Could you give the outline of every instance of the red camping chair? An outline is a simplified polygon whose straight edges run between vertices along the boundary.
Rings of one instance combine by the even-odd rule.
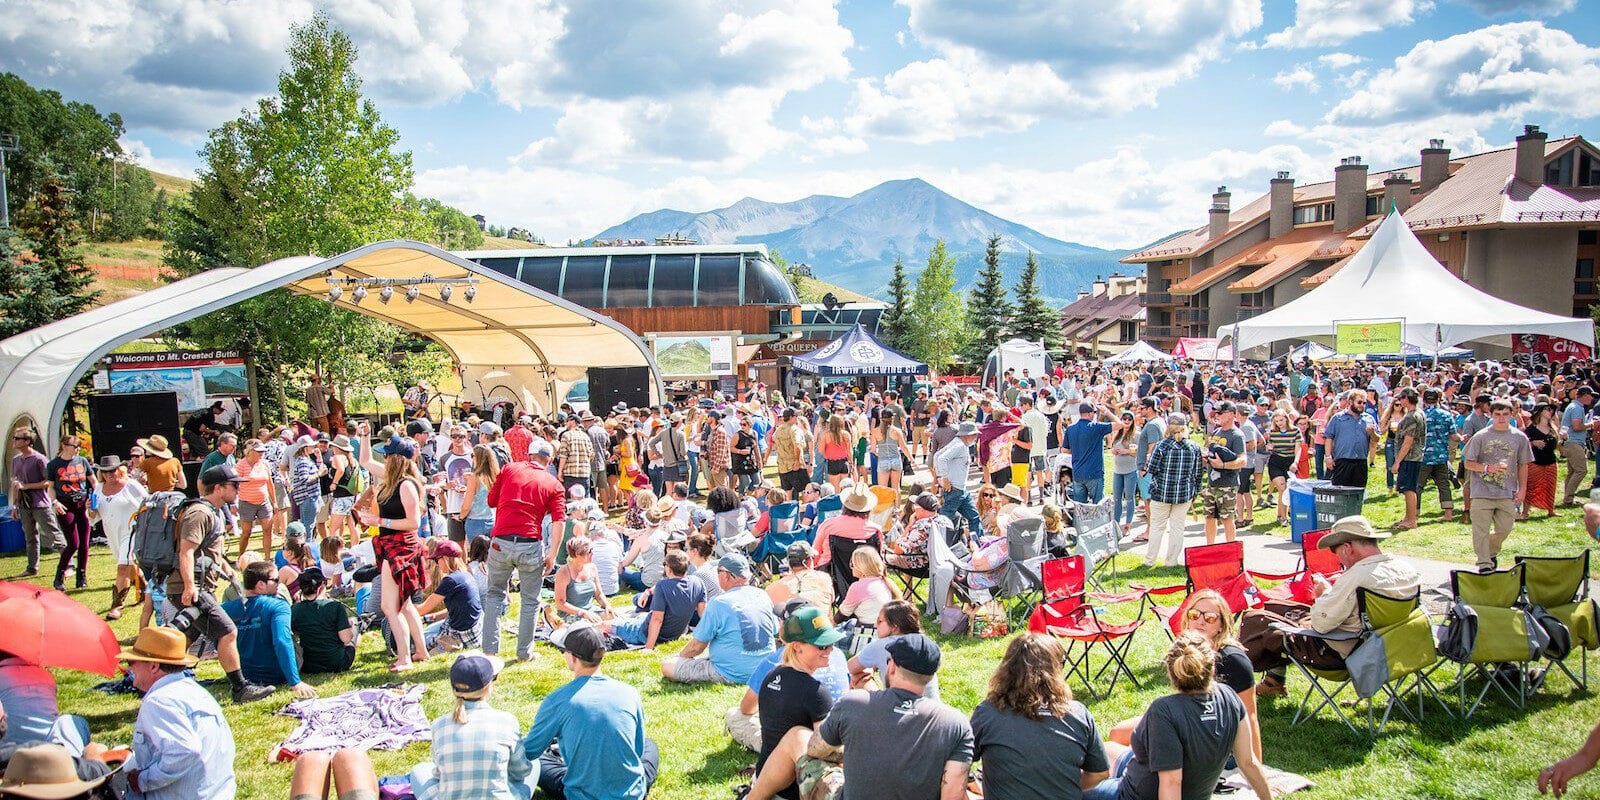
[[[1082,679],[1087,691],[1097,696],[1110,696],[1120,675],[1125,675],[1137,688],[1142,688],[1126,660],[1132,637],[1145,620],[1137,617],[1130,623],[1117,625],[1103,622],[1085,598],[1095,596],[1085,592],[1088,570],[1083,556],[1074,556],[1045,562],[1041,569],[1045,584],[1045,600],[1035,607],[1029,620],[1029,630],[1052,635],[1064,641],[1066,660],[1064,667],[1068,677],[1075,675]],[[1097,646],[1105,650],[1107,659],[1096,671],[1090,661],[1091,653]],[[1110,681],[1103,695],[1096,694],[1094,687],[1110,670]],[[1136,601],[1140,595],[1132,594],[1123,599]]]
[[[1332,584],[1342,572],[1343,568],[1336,555],[1330,550],[1318,548],[1318,544],[1328,530],[1306,532],[1302,538],[1302,557],[1299,571],[1285,575],[1275,575],[1253,572],[1254,578],[1287,581],[1279,586],[1261,590],[1265,599],[1282,601],[1290,600],[1310,605],[1315,599],[1311,592],[1314,583],[1313,576],[1321,575]]]
[[[1233,613],[1237,614],[1249,608],[1262,606],[1264,599],[1252,576],[1244,567],[1244,547],[1243,542],[1235,541],[1187,547],[1184,551],[1186,584],[1152,588],[1130,583],[1130,588],[1139,592],[1153,614],[1165,623],[1169,634],[1174,636],[1183,629],[1182,613],[1185,609],[1188,595],[1206,589],[1218,591],[1228,603]],[[1162,606],[1155,603],[1152,596],[1173,594],[1185,591],[1185,600],[1176,607]]]

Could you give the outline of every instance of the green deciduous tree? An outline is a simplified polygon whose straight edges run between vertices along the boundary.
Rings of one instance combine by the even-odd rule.
[[[918,277],[909,313],[908,337],[912,354],[929,365],[934,371],[944,371],[966,341],[966,321],[962,299],[955,289],[954,258],[948,255],[943,239],[937,241],[928,258],[927,266]]]
[[[69,189],[75,220],[87,221],[98,197],[97,186],[110,183],[112,162],[122,153],[117,141],[123,131],[123,122],[117,113],[103,115],[91,104],[65,101],[57,91],[36,89],[13,73],[0,73],[0,131],[18,136],[18,150],[7,154],[8,202],[13,218],[51,181],[60,181]]]
[[[897,256],[893,269],[892,277],[887,286],[889,299],[888,306],[881,315],[878,328],[880,337],[883,342],[893,348],[904,351],[910,346],[909,329],[909,316],[912,297],[912,290],[907,278],[903,259]]]
[[[976,283],[970,291],[967,306],[968,326],[971,336],[963,350],[963,356],[968,363],[981,364],[987,356],[1010,332],[1014,310],[1008,299],[1000,264],[1000,235],[994,234],[987,238],[983,269],[978,274]]]
[[[411,153],[397,149],[400,134],[383,122],[374,104],[362,98],[354,45],[320,13],[291,32],[288,67],[279,75],[279,95],[261,100],[255,109],[211,132],[201,154],[204,164],[190,198],[174,210],[165,260],[178,277],[221,266],[251,266],[289,255],[333,255],[373,241],[390,238],[435,239],[422,204],[411,197]],[[403,334],[376,319],[337,309],[323,301],[278,290],[191,322],[182,333],[200,346],[239,348],[256,365],[266,419],[273,419],[272,406],[287,414],[286,372],[325,368],[332,383],[366,384],[383,381],[390,351]]]
[[[479,248],[484,240],[484,233],[473,218],[461,211],[434,198],[424,198],[417,202],[421,212],[425,218],[429,233],[427,241],[435,243],[447,250],[464,250]]]
[[[1048,304],[1041,295],[1038,283],[1038,263],[1034,253],[1030,251],[1022,274],[1015,288],[1017,302],[1015,320],[1013,327],[1016,336],[1035,342],[1042,341],[1047,349],[1056,349],[1062,347],[1062,336],[1060,312]]]

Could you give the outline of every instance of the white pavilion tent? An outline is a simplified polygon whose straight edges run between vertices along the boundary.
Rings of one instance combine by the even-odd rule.
[[[1102,363],[1122,363],[1168,361],[1173,360],[1173,356],[1163,352],[1143,340],[1139,340],[1122,352],[1104,359]]]
[[[1331,342],[1336,322],[1403,320],[1402,341],[1430,354],[1460,343],[1508,334],[1545,334],[1592,346],[1594,324],[1590,319],[1570,318],[1526,308],[1478,290],[1452,274],[1427,251],[1398,212],[1393,212],[1380,224],[1369,241],[1344,268],[1323,284],[1300,298],[1258,316],[1218,329],[1218,339],[1233,339],[1236,347],[1244,350],[1288,339]]]

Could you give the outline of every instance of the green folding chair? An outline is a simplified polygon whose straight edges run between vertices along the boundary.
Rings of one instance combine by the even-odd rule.
[[[1587,579],[1590,567],[1590,550],[1585,550],[1576,556],[1564,557],[1541,557],[1517,556],[1516,563],[1524,569],[1525,594],[1528,602],[1543,607],[1566,626],[1571,634],[1573,651],[1577,652],[1581,665],[1581,678],[1573,672],[1563,659],[1546,658],[1548,665],[1561,671],[1582,691],[1587,691],[1589,651],[1600,648],[1600,612],[1590,594]]]
[[[1457,602],[1465,606],[1476,626],[1476,635],[1472,638],[1470,654],[1456,654],[1445,648],[1440,652],[1460,664],[1461,669],[1453,686],[1463,718],[1471,718],[1493,688],[1515,707],[1523,708],[1529,691],[1525,668],[1535,657],[1530,618],[1522,607],[1524,566],[1517,564],[1508,569],[1485,573],[1468,570],[1451,571],[1452,590]],[[1483,685],[1469,706],[1467,701],[1469,681],[1483,680]],[[1469,623],[1458,613],[1453,613],[1447,624],[1451,626]],[[1515,686],[1510,686],[1506,676],[1516,674]],[[1502,670],[1501,666],[1513,666],[1515,670]]]
[[[1363,630],[1356,632],[1319,633],[1315,630],[1275,624],[1283,633],[1335,641],[1355,641],[1359,643],[1349,658],[1346,669],[1328,670],[1311,667],[1289,653],[1289,657],[1309,683],[1291,724],[1298,725],[1328,708],[1355,734],[1376,738],[1396,710],[1418,725],[1425,716],[1426,701],[1430,696],[1447,714],[1451,714],[1429,673],[1438,660],[1431,621],[1420,605],[1418,593],[1398,599],[1359,588],[1356,599]],[[1366,705],[1366,723],[1363,731],[1337,697],[1346,689],[1352,689]],[[1412,713],[1406,697],[1413,692],[1417,697],[1417,711]]]

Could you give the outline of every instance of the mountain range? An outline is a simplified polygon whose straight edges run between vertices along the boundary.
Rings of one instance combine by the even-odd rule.
[[[644,213],[595,235],[597,239],[645,239],[677,233],[705,244],[765,243],[791,263],[806,263],[818,278],[884,300],[896,257],[902,258],[912,279],[921,271],[936,240],[944,239],[948,253],[955,257],[957,289],[971,288],[982,265],[986,239],[994,233],[1002,236],[1002,267],[1008,288],[1014,285],[1024,266],[1027,251],[1034,252],[1040,264],[1041,292],[1058,305],[1071,301],[1098,277],[1131,270],[1117,261],[1131,251],[1103,249],[1056,239],[968,204],[919,178],[887,181],[851,197],[815,195],[788,203],[775,203],[747,197],[727,207],[699,213],[667,209]]]

